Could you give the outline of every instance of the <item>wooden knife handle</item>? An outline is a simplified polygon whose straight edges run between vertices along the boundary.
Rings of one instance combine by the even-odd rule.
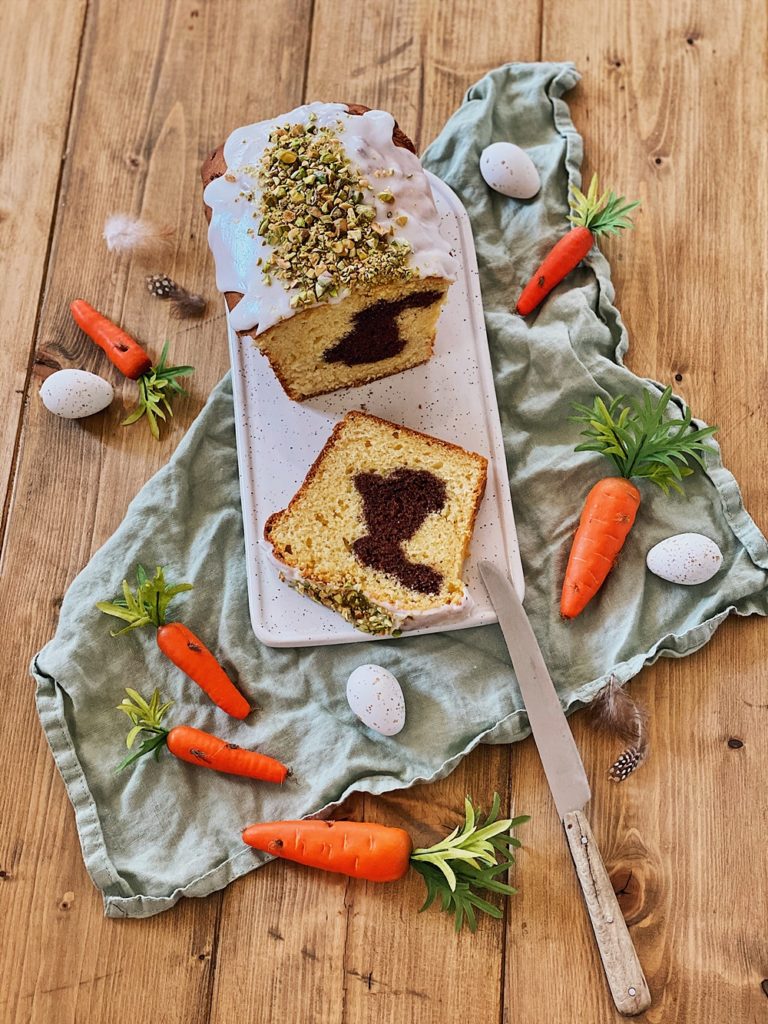
[[[607,871],[585,815],[579,810],[567,813],[563,819],[566,835],[596,939],[606,976],[616,1008],[624,1016],[634,1016],[648,1009],[651,999],[645,978]]]

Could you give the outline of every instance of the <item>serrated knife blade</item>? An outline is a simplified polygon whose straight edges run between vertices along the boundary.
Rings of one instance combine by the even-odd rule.
[[[530,726],[559,815],[562,820],[568,812],[582,809],[589,800],[591,792],[582,761],[534,633],[522,604],[508,576],[491,562],[481,562],[479,569],[497,615],[509,652],[526,709]]]

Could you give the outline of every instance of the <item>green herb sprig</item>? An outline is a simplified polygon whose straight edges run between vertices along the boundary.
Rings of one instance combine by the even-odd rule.
[[[690,462],[705,468],[704,453],[717,450],[704,442],[718,430],[716,426],[693,429],[691,410],[687,407],[681,419],[666,418],[665,414],[672,395],[672,390],[669,386],[656,401],[647,390],[641,399],[629,399],[619,395],[607,404],[599,397],[595,398],[592,407],[575,403],[573,421],[586,424],[581,436],[588,439],[576,447],[576,452],[589,451],[598,452],[612,459],[622,477],[648,479],[668,494],[671,488],[683,494],[682,480],[694,472]]]
[[[593,176],[586,196],[577,186],[571,185],[569,201],[571,213],[568,219],[574,227],[585,227],[596,237],[603,235],[615,235],[621,230],[635,226],[628,214],[641,205],[639,201],[626,201],[624,196],[618,196],[612,191],[599,192],[597,174]]]
[[[158,628],[165,624],[167,609],[170,602],[176,595],[193,589],[193,583],[168,584],[165,580],[163,567],[158,566],[153,577],[148,576],[143,566],[139,564],[137,568],[137,587],[134,593],[125,579],[122,584],[122,596],[112,601],[101,601],[96,603],[96,608],[106,614],[125,621],[128,625],[119,630],[110,632],[113,637],[124,635],[132,630],[151,624]]]
[[[138,749],[127,756],[116,768],[116,772],[120,772],[143,756],[152,753],[158,761],[160,751],[167,741],[168,730],[163,727],[162,720],[174,701],[163,702],[159,692],[155,687],[149,702],[134,689],[125,688],[126,695],[116,709],[126,714],[133,725],[126,737],[126,746],[130,750],[139,736],[144,736]]]
[[[515,862],[509,850],[522,845],[509,831],[530,819],[525,815],[510,819],[499,819],[500,797],[495,793],[490,811],[484,821],[480,821],[481,812],[467,796],[465,800],[465,822],[443,840],[428,848],[415,849],[411,857],[411,864],[425,880],[427,895],[421,911],[426,910],[439,896],[443,912],[454,912],[454,927],[458,933],[466,922],[472,932],[476,931],[478,911],[497,919],[502,918],[502,910],[480,894],[492,893],[509,896],[518,891],[500,879]]]
[[[194,373],[194,367],[188,365],[168,366],[167,361],[169,345],[167,340],[163,347],[159,363],[137,379],[139,390],[139,402],[135,410],[121,422],[123,426],[131,425],[145,416],[153,437],[158,441],[160,437],[158,418],[166,422],[166,412],[171,418],[173,414],[171,402],[176,395],[187,395],[179,380]]]

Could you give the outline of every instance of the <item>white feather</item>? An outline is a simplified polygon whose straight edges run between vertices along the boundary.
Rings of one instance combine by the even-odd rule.
[[[174,232],[168,228],[160,228],[148,221],[139,219],[123,213],[118,213],[107,217],[104,228],[104,238],[109,251],[122,255],[156,255],[169,247]]]

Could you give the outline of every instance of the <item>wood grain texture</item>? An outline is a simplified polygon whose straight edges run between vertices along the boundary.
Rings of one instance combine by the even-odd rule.
[[[648,1009],[650,1002],[649,990],[614,890],[585,814],[580,810],[568,811],[563,819],[564,829],[612,997],[619,1012],[625,1016],[635,1016]]]
[[[241,2],[103,1],[88,8],[76,87],[82,4],[51,1],[17,15],[0,45],[0,108],[14,127],[10,178],[4,149],[0,212],[22,184],[20,119],[34,126],[50,161],[38,172],[21,255],[13,234],[14,267],[0,284],[1,370],[22,391],[30,352],[37,362],[29,395],[12,396],[0,450],[0,469],[10,466],[22,403],[26,397],[0,590],[5,702],[0,724],[4,771],[0,785],[0,915],[7,924],[0,949],[0,1022],[106,1024],[131,1019],[190,1024],[303,1020],[313,1024],[490,1021],[617,1022],[561,829],[532,743],[476,750],[449,779],[377,800],[353,800],[350,814],[408,826],[425,843],[452,822],[466,791],[481,800],[497,788],[517,812],[530,812],[505,922],[483,921],[477,936],[454,937],[450,919],[434,910],[418,917],[422,883],[415,875],[388,889],[320,875],[283,863],[270,865],[218,894],[147,921],[107,921],[83,867],[70,807],[37,724],[26,668],[30,655],[52,632],[60,598],[67,584],[119,522],[132,495],[170,453],[227,363],[221,319],[215,303],[203,325],[177,325],[142,293],[143,273],[161,268],[194,289],[214,295],[197,180],[199,160],[238,123],[287,109],[305,97],[352,100],[389,107],[422,149],[474,80],[490,67],[512,59],[573,59],[585,78],[570,100],[590,168],[645,203],[635,232],[607,243],[620,306],[632,334],[629,363],[637,372],[674,383],[699,414],[720,424],[724,452],[760,525],[768,527],[768,471],[757,454],[766,444],[766,287],[762,256],[766,234],[766,14],[764,4],[743,0],[727,9],[712,1],[597,0],[586,6],[555,0],[513,7],[498,0]],[[595,793],[588,814],[655,998],[643,1021],[756,1023],[765,1018],[765,831],[766,693],[762,621],[728,621],[702,653],[646,669],[632,689],[650,708],[653,750],[648,764],[620,786],[605,780],[618,744],[592,730],[584,712],[571,721]],[[121,320],[153,349],[170,336],[174,359],[199,365],[192,392],[160,446],[139,428],[118,428],[133,393],[68,321],[66,304],[77,292]],[[113,409],[83,424],[54,420],[41,409],[36,388],[50,361],[108,375],[121,393]],[[106,256],[100,236],[106,213],[122,209],[173,224],[179,241],[168,266],[147,268]],[[40,85],[25,64],[33,24],[47,61]],[[16,291],[26,286],[21,317]]]
[[[29,4],[22,0],[5,0],[0,9],[0,250],[4,255],[0,287],[0,380],[3,386],[4,409],[0,425],[0,546],[5,526],[8,499],[37,317],[42,283],[47,264],[49,240],[58,198],[62,159],[66,143],[87,0],[76,0],[61,7],[58,17],[52,18],[46,4]]]

